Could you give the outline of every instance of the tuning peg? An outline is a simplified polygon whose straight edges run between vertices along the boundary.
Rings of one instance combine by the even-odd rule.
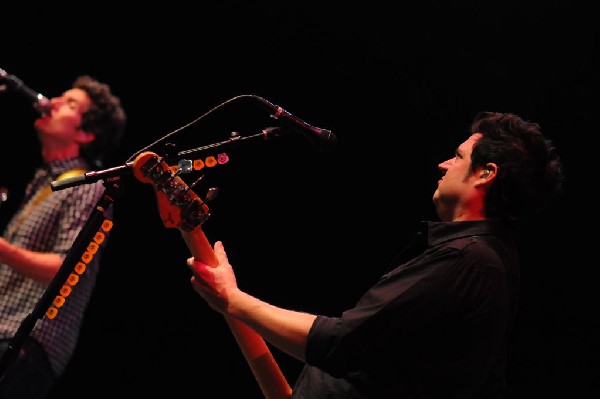
[[[213,200],[217,197],[218,193],[218,188],[213,187],[208,190],[206,195],[205,198],[206,201],[209,202]]]
[[[177,146],[173,143],[165,143],[163,147],[163,157],[167,163],[168,164],[170,165],[176,162],[178,158]]]
[[[193,164],[191,160],[185,159],[181,159],[183,160],[178,161],[177,166],[178,171],[182,171],[179,173],[188,173],[192,171],[193,169]]]
[[[8,189],[4,187],[0,187],[0,205],[7,201],[8,197]]]

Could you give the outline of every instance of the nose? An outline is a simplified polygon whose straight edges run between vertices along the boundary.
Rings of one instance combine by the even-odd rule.
[[[440,171],[444,172],[448,169],[450,161],[450,159],[448,160],[441,162],[443,163],[438,164],[438,168]]]
[[[61,106],[65,101],[62,97],[54,97],[50,99],[50,102],[53,108],[57,108]]]

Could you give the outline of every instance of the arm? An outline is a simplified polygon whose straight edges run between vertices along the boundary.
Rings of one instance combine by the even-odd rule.
[[[0,237],[0,261],[6,264],[10,267],[18,271],[24,275],[37,281],[45,285],[49,285],[57,272],[60,268],[63,262],[63,258],[59,254],[51,253],[35,252],[21,248],[10,243],[4,239]]]
[[[246,324],[230,315],[224,314],[225,319],[256,379],[266,399],[286,399],[292,396],[292,390],[280,369],[265,341],[256,331]],[[182,231],[182,235],[193,255],[189,260],[189,264],[198,264],[210,268],[217,268],[221,254],[217,257],[199,226],[191,233]]]
[[[219,263],[215,268],[191,258],[186,262],[194,274],[192,281],[194,290],[203,297],[213,309],[229,317],[240,321],[249,326],[276,347],[301,361],[305,361],[306,341],[310,329],[317,315],[277,308],[242,291],[238,288],[233,269],[229,263],[222,242],[215,242],[214,251]]]

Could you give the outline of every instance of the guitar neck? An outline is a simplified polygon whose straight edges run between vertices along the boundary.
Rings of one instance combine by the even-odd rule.
[[[264,395],[268,399],[286,399],[291,397],[292,390],[263,338],[247,325],[226,315],[225,319],[234,336]],[[213,267],[218,266],[218,260],[209,242],[201,228],[197,227],[190,232],[180,230],[184,240],[195,260],[199,261]]]
[[[209,242],[200,226],[209,215],[206,203],[199,198],[171,168],[164,159],[152,152],[143,152],[136,157],[133,165],[135,177],[141,182],[150,184],[154,187],[161,217],[166,227],[179,229],[194,259],[213,267],[218,266],[218,260]],[[263,338],[248,326],[232,318],[225,316],[226,321],[235,338],[263,393],[267,399],[286,399],[291,397],[292,391],[271,353]]]
[[[215,267],[218,265],[218,260],[214,252],[210,243],[200,226],[199,226],[190,232],[180,230],[183,238],[194,259],[210,266]]]

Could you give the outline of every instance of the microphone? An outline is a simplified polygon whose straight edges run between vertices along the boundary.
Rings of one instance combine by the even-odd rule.
[[[0,82],[2,86],[7,87],[19,93],[33,102],[34,109],[42,116],[48,114],[51,109],[51,104],[49,99],[43,95],[33,90],[25,85],[24,82],[15,76],[7,73],[7,72],[0,68]]]
[[[129,174],[133,174],[133,168],[134,162],[132,161],[119,166],[97,171],[90,171],[77,176],[69,177],[64,179],[52,181],[50,185],[52,191],[57,191],[68,188],[77,186],[83,184],[89,184],[102,179],[110,179]]]
[[[282,121],[292,128],[296,128],[306,137],[315,144],[322,149],[332,149],[337,143],[337,137],[329,130],[315,127],[300,119],[290,113],[281,107],[272,103],[265,99],[258,96],[252,96],[257,99],[258,99],[260,103],[273,113],[271,117]]]

